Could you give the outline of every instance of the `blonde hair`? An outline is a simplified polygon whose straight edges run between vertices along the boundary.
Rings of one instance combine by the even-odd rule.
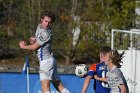
[[[121,68],[123,62],[122,59],[124,56],[123,56],[125,52],[123,50],[123,52],[119,54],[117,50],[112,50],[109,54],[110,59],[111,59],[113,64],[119,68]]]

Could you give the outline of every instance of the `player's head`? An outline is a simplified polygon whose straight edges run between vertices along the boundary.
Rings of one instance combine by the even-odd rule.
[[[112,50],[111,49],[109,46],[105,46],[101,48],[100,51],[100,61],[106,61],[107,53],[108,53]]]
[[[108,58],[106,62],[107,65],[112,64],[113,64],[119,68],[120,68],[122,63],[123,63],[122,60],[124,53],[123,51],[120,55],[117,50],[113,50],[108,53]]]
[[[55,17],[54,13],[50,12],[45,12],[47,13],[42,13],[41,18],[41,23],[43,27],[47,27],[50,26],[51,23],[55,21]]]

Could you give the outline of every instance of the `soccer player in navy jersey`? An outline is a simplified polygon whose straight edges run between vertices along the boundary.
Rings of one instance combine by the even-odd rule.
[[[90,82],[91,79],[94,78],[94,75],[99,75],[97,76],[102,78],[106,77],[107,70],[107,66],[105,65],[106,55],[108,53],[112,50],[111,49],[109,46],[104,46],[106,47],[102,47],[100,50],[100,63],[96,64],[92,64],[90,68],[89,69],[88,75],[87,76],[83,85],[82,92],[82,93],[86,93],[86,91]],[[109,88],[107,83],[106,82],[98,81],[99,80],[94,80],[94,87],[95,93],[110,93],[110,88]]]
[[[129,90],[125,79],[122,72],[119,68],[121,68],[121,64],[123,63],[122,60],[124,52],[123,51],[120,55],[117,50],[113,50],[107,54],[108,56],[105,62],[106,62],[106,64],[108,67],[107,77],[105,78],[101,77],[103,78],[101,78],[95,75],[95,77],[94,75],[95,79],[102,81],[104,81],[108,83],[111,89],[110,93],[129,93]]]

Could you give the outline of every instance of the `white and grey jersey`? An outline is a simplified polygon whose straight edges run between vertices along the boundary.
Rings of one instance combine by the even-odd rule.
[[[38,42],[39,43],[41,47],[37,50],[37,55],[40,61],[47,59],[50,57],[52,57],[51,42],[52,32],[51,28],[46,29],[42,28],[40,24],[37,26],[36,35],[36,42]]]
[[[124,84],[124,77],[120,69],[116,67],[112,68],[114,69],[108,71],[107,74],[107,81],[109,85],[110,89],[111,87],[111,92],[109,93],[121,93],[121,90],[119,89],[119,85]]]

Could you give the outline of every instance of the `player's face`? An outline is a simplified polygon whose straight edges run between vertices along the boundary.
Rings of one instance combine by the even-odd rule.
[[[41,19],[41,25],[46,28],[51,24],[51,18],[47,16],[45,16],[44,19]]]
[[[108,65],[110,64],[112,60],[110,58],[110,53],[107,53],[106,55],[106,59],[105,64]]]
[[[106,61],[106,55],[105,55],[101,53],[100,54],[100,60],[102,61]]]

